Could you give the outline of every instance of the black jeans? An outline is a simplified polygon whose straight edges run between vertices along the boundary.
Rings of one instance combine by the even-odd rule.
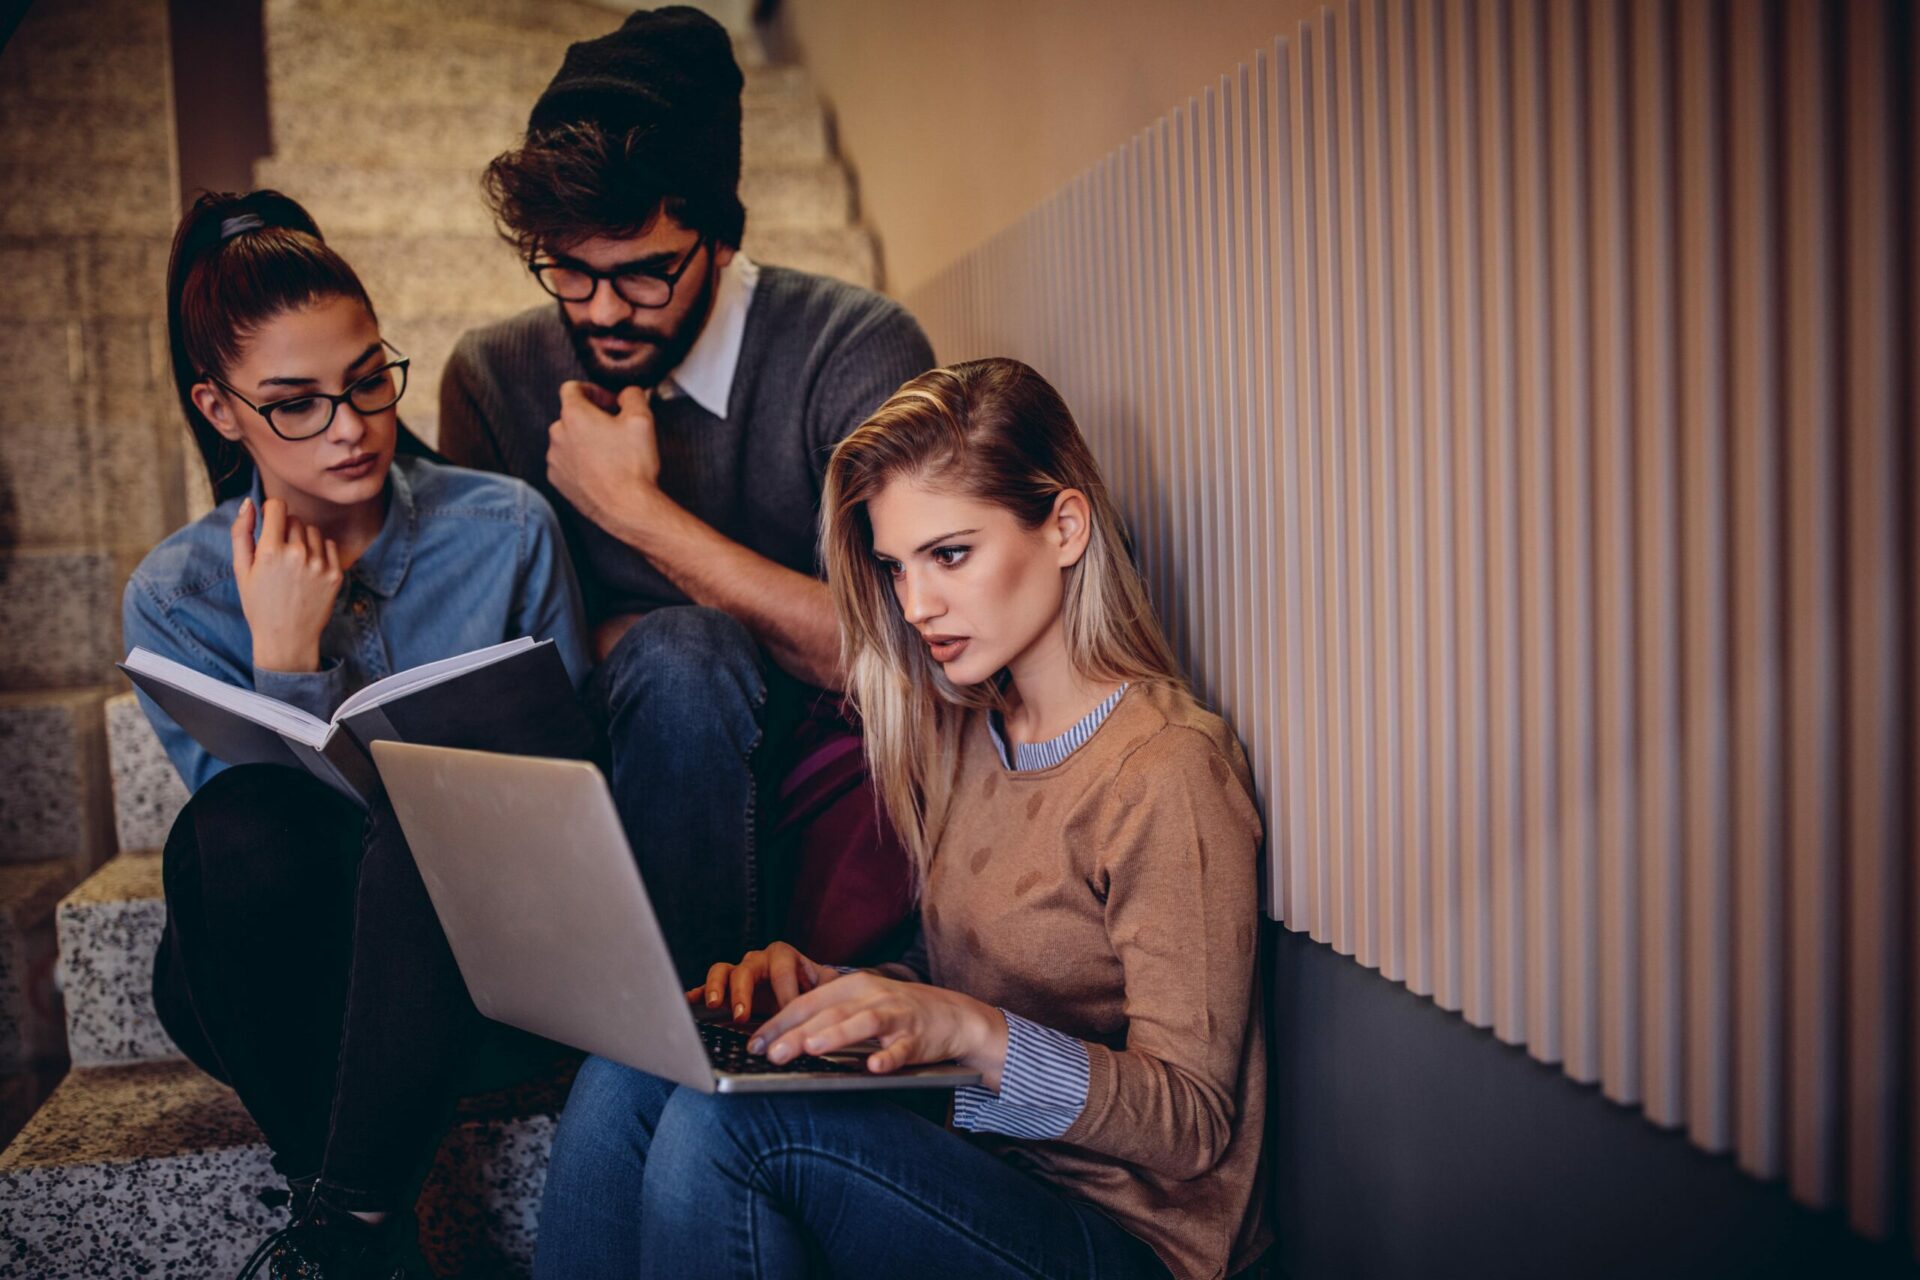
[[[394,1210],[410,1205],[482,1039],[513,1036],[474,1009],[397,821],[384,800],[366,813],[301,770],[251,764],[220,772],[194,795],[170,831],[163,868],[169,919],[155,965],[154,997],[163,1024],[189,1059],[233,1087],[274,1150],[274,1168],[290,1179],[316,1178],[328,1202],[345,1210]],[[782,897],[777,858],[756,836],[757,798],[779,753],[762,749],[766,729],[792,721],[792,702],[741,623],[715,610],[684,607],[657,610],[636,624],[596,674],[585,695],[610,740],[612,791],[674,958],[691,986],[714,960],[735,960],[771,921],[756,921],[755,898],[774,917]],[[775,866],[773,888],[757,882],[756,866]],[[514,1056],[532,1062],[523,1040]]]
[[[301,770],[253,764],[221,772],[194,795],[173,826],[163,855],[167,924],[155,965],[154,998],[162,1023],[188,1058],[234,1088],[274,1152],[274,1167],[291,1180],[316,1178],[328,1202],[350,1211],[406,1209],[450,1116],[458,1084],[489,1024],[474,1008],[392,811],[383,802],[367,813]]]

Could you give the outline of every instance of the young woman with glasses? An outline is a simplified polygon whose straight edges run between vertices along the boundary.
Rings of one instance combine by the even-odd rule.
[[[383,336],[365,288],[297,203],[272,191],[201,196],[176,230],[168,276],[169,331],[176,388],[218,504],[209,515],[165,539],[132,574],[122,606],[125,641],[326,718],[357,688],[390,673],[523,635],[553,640],[576,683],[588,668],[578,590],[555,517],[543,499],[520,481],[444,466],[398,421],[409,363]],[[163,855],[168,921],[155,966],[154,999],[163,1024],[187,1057],[234,1088],[265,1136],[291,1191],[295,1220],[255,1257],[275,1276],[426,1276],[414,1239],[413,1196],[479,1048],[493,1033],[472,1007],[390,808],[378,802],[367,812],[300,769],[255,764],[226,767],[144,698],[144,709],[193,796],[173,826]]]
[[[782,942],[713,968],[689,1001],[748,1022],[758,1002],[775,1011],[748,1044],[778,1062],[861,1047],[874,1073],[951,1059],[979,1070],[982,1084],[957,1091],[948,1127],[875,1094],[703,1095],[598,1057],[581,1067],[561,1122],[544,1191],[536,1277],[885,1276],[1219,1278],[1253,1264],[1267,1240],[1260,1183],[1266,1064],[1256,974],[1260,826],[1245,761],[1231,730],[1192,698],[1159,629],[1096,464],[1059,395],[1029,366],[982,359],[913,378],[835,449],[825,474],[822,544],[876,787],[914,856],[921,932],[901,962],[855,973],[820,965]]]

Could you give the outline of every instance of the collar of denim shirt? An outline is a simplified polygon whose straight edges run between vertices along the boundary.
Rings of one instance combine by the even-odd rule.
[[[410,483],[396,461],[388,466],[388,510],[380,532],[349,571],[350,576],[357,578],[363,585],[383,598],[391,598],[402,585],[412,561],[417,533],[417,516]],[[257,466],[250,489],[256,515],[254,535],[258,538],[263,520],[263,487]]]

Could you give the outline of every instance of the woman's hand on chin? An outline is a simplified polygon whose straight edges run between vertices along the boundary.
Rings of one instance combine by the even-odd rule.
[[[289,514],[283,501],[271,497],[263,501],[260,532],[256,540],[252,499],[243,500],[230,530],[235,574],[243,613],[252,638],[254,665],[257,669],[284,672],[311,672],[319,669],[319,642],[344,579],[337,544]]]
[[[997,1091],[1005,1058],[1008,1032],[1005,1017],[998,1009],[958,992],[925,984],[900,981],[860,971],[819,987],[787,1003],[757,1031],[749,1048],[765,1052],[775,1062],[788,1061],[800,1054],[826,1055],[866,1041],[877,1041],[880,1047],[866,1057],[868,1070],[880,1074],[911,1066],[953,1060],[980,1072],[985,1086]]]

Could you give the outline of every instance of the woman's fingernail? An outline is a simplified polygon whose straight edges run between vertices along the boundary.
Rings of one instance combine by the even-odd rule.
[[[721,996],[716,992],[708,992],[706,996],[706,1003],[710,1006],[717,1006],[720,1002]]]
[[[749,1052],[757,1054],[762,1052],[764,1047],[764,1043],[763,1039],[757,1037],[749,1040],[747,1048]]]
[[[735,1003],[733,1010],[733,1015],[736,1020],[743,1019],[746,1011],[744,1004]]]
[[[784,1062],[792,1055],[792,1051],[785,1043],[777,1043],[768,1053],[770,1060],[776,1063]]]

